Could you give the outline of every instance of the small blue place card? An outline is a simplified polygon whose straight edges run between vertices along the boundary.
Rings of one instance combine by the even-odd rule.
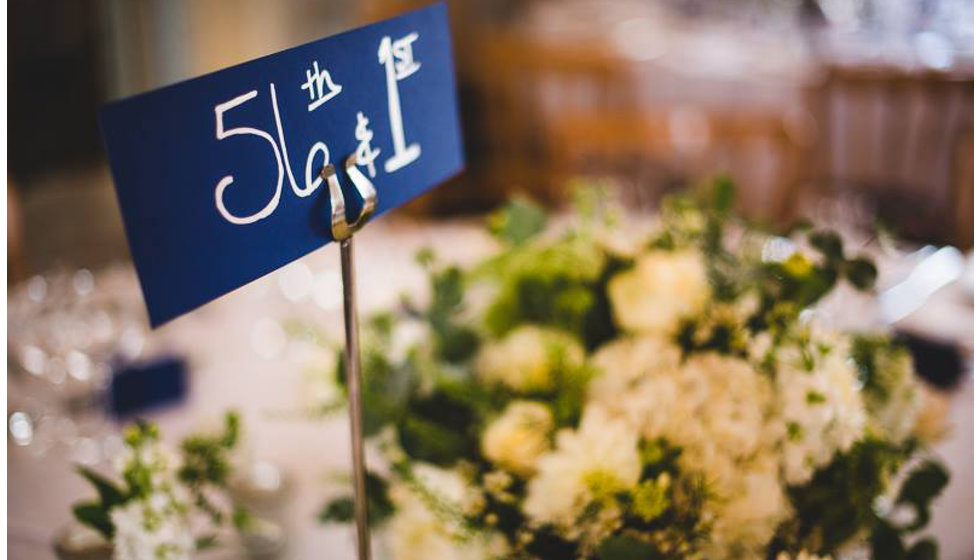
[[[341,170],[341,182],[350,200],[359,200],[343,172],[343,161],[355,153],[358,167],[373,183],[378,194],[376,215],[400,205],[462,170],[463,160],[446,4],[440,3],[410,13],[108,105],[101,114],[103,132],[131,250],[153,326],[157,326],[283,266],[330,241],[329,194],[319,171],[329,162]]]

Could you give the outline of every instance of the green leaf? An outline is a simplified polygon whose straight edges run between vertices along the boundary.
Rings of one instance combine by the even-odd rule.
[[[195,539],[195,549],[199,551],[207,550],[215,547],[218,543],[218,536],[215,534],[208,534],[200,536]]]
[[[354,515],[354,506],[353,499],[349,497],[343,497],[332,500],[325,505],[319,514],[319,520],[323,523],[349,523],[353,521]]]
[[[711,191],[711,205],[714,210],[721,214],[726,214],[734,207],[735,195],[735,187],[734,182],[730,176],[723,175],[716,178],[712,184]]]
[[[941,464],[935,461],[926,461],[911,473],[905,481],[899,493],[896,504],[909,504],[916,510],[917,519],[904,529],[909,532],[917,531],[927,525],[929,520],[929,508],[932,502],[946,486],[949,480],[948,472]]]
[[[847,279],[852,285],[861,290],[870,290],[874,286],[877,275],[877,270],[873,262],[868,259],[862,257],[848,261],[845,267],[845,274]]]
[[[415,261],[424,268],[426,268],[435,263],[436,257],[434,250],[430,247],[424,247],[418,251],[415,256]]]
[[[538,234],[545,228],[547,221],[547,216],[541,208],[528,199],[522,197],[518,197],[509,201],[507,205],[491,215],[488,219],[488,225],[491,233],[500,240],[516,246],[524,243]]]
[[[906,560],[935,560],[939,557],[938,552],[938,546],[934,539],[927,538],[918,541],[908,552],[906,556]]]
[[[374,526],[386,520],[394,513],[395,507],[388,494],[388,483],[383,477],[368,471],[366,478],[366,486],[368,498],[368,509],[369,525]],[[321,511],[319,515],[319,520],[324,523],[349,523],[354,521],[354,503],[352,497],[341,497],[328,502]]]
[[[885,524],[880,524],[873,533],[871,538],[872,556],[873,560],[897,560],[905,557],[905,550],[897,530]]]
[[[95,488],[98,493],[101,504],[107,509],[123,503],[126,499],[126,495],[123,489],[119,488],[116,483],[87,467],[82,466],[78,466],[77,471],[80,475],[87,479]]]
[[[399,442],[409,456],[417,460],[425,461],[442,466],[450,465],[467,453],[470,447],[468,439],[465,434],[451,428],[415,415],[409,415],[398,426]]]
[[[101,504],[96,502],[83,502],[74,505],[72,509],[74,516],[80,523],[89,527],[95,530],[108,540],[112,538],[115,529],[109,516],[108,509]]]
[[[812,232],[809,236],[810,244],[824,255],[830,261],[835,261],[843,258],[843,244],[839,234],[830,230],[821,230]]]
[[[253,517],[248,510],[240,506],[236,506],[233,510],[232,515],[232,525],[239,531],[243,531],[247,529],[253,521]]]
[[[652,544],[640,541],[634,538],[626,536],[612,536],[603,540],[599,547],[598,554],[600,560],[654,560],[662,557],[657,548]]]

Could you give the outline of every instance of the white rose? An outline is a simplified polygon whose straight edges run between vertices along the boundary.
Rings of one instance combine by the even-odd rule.
[[[677,325],[679,318],[695,314],[709,301],[710,287],[701,256],[695,251],[653,251],[640,256],[633,268],[618,274],[610,281],[608,289],[615,319],[620,326],[628,331],[658,334],[669,334]]]
[[[489,384],[501,383],[517,391],[547,390],[554,385],[553,375],[562,367],[579,367],[584,360],[584,351],[579,343],[568,334],[560,331],[532,326],[522,326],[512,331],[501,341],[484,345],[477,358],[476,369],[481,380]]]
[[[549,446],[548,435],[552,427],[552,419],[549,409],[542,404],[528,401],[515,401],[510,404],[503,414],[490,423],[485,431],[481,442],[483,454],[494,463],[519,475],[528,476],[534,473],[536,461],[541,454],[547,451]]]

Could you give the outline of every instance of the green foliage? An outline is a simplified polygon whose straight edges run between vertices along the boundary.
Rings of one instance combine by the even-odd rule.
[[[896,500],[896,506],[906,505],[912,507],[916,513],[916,519],[909,525],[902,529],[907,532],[914,532],[926,526],[929,521],[929,509],[933,500],[938,497],[949,481],[949,475],[946,469],[939,463],[935,461],[926,461],[908,475]]]
[[[100,504],[107,509],[114,507],[123,503],[128,499],[124,489],[120,488],[116,483],[85,466],[76,466],[77,472],[93,485],[98,494]]]
[[[810,233],[808,238],[811,246],[823,254],[827,262],[831,263],[839,261],[844,258],[843,243],[839,234],[835,232],[827,230],[818,230]]]
[[[870,538],[871,551],[873,560],[936,560],[938,556],[938,546],[934,540],[930,538],[919,539],[911,548],[906,548],[899,530],[885,523],[881,523],[873,531]]]
[[[474,441],[475,418],[471,409],[442,392],[437,392],[430,396],[417,399],[410,404],[410,411],[396,427],[400,444],[406,453],[414,459],[440,465],[451,465],[461,458],[470,456],[475,452]]]
[[[497,295],[486,311],[486,324],[492,335],[501,336],[523,324],[534,324],[562,329],[574,334],[581,334],[596,302],[595,293],[605,266],[605,255],[592,243],[578,237],[569,237],[547,245],[527,245],[513,249],[492,259],[476,271],[477,278],[493,280],[497,287]]]
[[[462,270],[457,266],[449,266],[439,267],[434,252],[429,249],[422,249],[415,258],[427,272],[429,279],[431,301],[427,309],[420,311],[410,310],[414,313],[426,320],[432,331],[433,342],[437,357],[450,363],[461,363],[471,358],[475,352],[479,342],[477,333],[470,327],[463,324],[459,317],[465,312],[464,296],[467,285],[466,278]]]
[[[798,523],[794,540],[801,543],[819,542],[818,554],[830,554],[863,529],[869,529],[877,526],[878,518],[873,506],[874,500],[884,491],[886,482],[895,472],[909,451],[882,440],[866,439],[857,443],[846,453],[840,454],[827,466],[815,473],[810,484],[789,488],[789,496],[796,512]]]
[[[92,485],[98,498],[75,504],[72,509],[75,518],[81,523],[97,531],[108,540],[116,533],[111,518],[111,510],[135,500],[145,499],[157,490],[159,465],[153,462],[157,460],[153,454],[144,452],[148,447],[157,443],[160,437],[157,425],[144,421],[139,421],[124,430],[124,442],[131,452],[120,473],[121,480],[115,481],[84,466],[77,466],[77,472]],[[239,442],[240,420],[236,412],[226,413],[224,429],[219,434],[193,435],[181,442],[181,459],[177,479],[191,494],[198,508],[209,515],[215,523],[221,523],[223,516],[221,509],[213,503],[209,497],[227,486],[231,470],[229,455]],[[201,544],[208,545],[210,540],[203,536]],[[236,513],[236,520],[245,513]]]
[[[80,523],[93,529],[102,535],[105,539],[110,539],[113,537],[115,530],[109,515],[109,508],[101,502],[92,501],[90,502],[81,502],[74,505],[72,510],[76,520]]]
[[[873,288],[877,277],[877,269],[873,263],[867,258],[860,257],[846,262],[844,268],[846,277],[850,283],[860,290],[869,290]]]
[[[534,558],[577,558],[577,544],[560,536],[554,528],[549,526],[545,526],[534,530],[531,542],[524,549]]]
[[[602,541],[599,547],[598,556],[600,560],[656,560],[663,557],[655,546],[651,544],[632,537],[619,535],[608,537]]]
[[[189,437],[181,443],[182,463],[178,471],[178,478],[189,490],[197,506],[211,517],[215,523],[221,523],[225,515],[221,508],[215,504],[208,495],[209,490],[226,486],[232,470],[230,458],[230,454],[237,444],[240,436],[240,418],[237,412],[230,411],[225,414],[223,430],[215,434],[200,434]]]
[[[488,228],[493,235],[502,241],[511,245],[521,245],[539,234],[547,226],[547,215],[540,207],[524,197],[518,197],[510,200],[504,207],[490,215],[488,219]]]
[[[938,546],[935,540],[928,538],[919,541],[910,549],[906,555],[906,560],[937,560],[939,556],[938,551]]]
[[[385,478],[373,472],[367,471],[365,480],[366,492],[368,500],[368,516],[369,524],[373,527],[379,525],[388,519],[395,512],[395,507],[389,496],[389,485]],[[326,523],[349,523],[354,521],[354,502],[352,497],[345,496],[330,501],[324,506],[319,515],[320,521]]]

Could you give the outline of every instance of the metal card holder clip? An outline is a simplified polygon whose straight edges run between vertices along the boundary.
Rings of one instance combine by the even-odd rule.
[[[362,227],[373,214],[376,206],[377,192],[371,181],[356,165],[356,155],[352,154],[345,160],[344,170],[353,183],[363,202],[359,215],[353,223],[348,223],[346,215],[346,205],[343,193],[335,167],[328,163],[321,172],[321,176],[328,185],[330,200],[330,212],[331,232],[335,241],[342,241],[350,238],[353,233]]]

